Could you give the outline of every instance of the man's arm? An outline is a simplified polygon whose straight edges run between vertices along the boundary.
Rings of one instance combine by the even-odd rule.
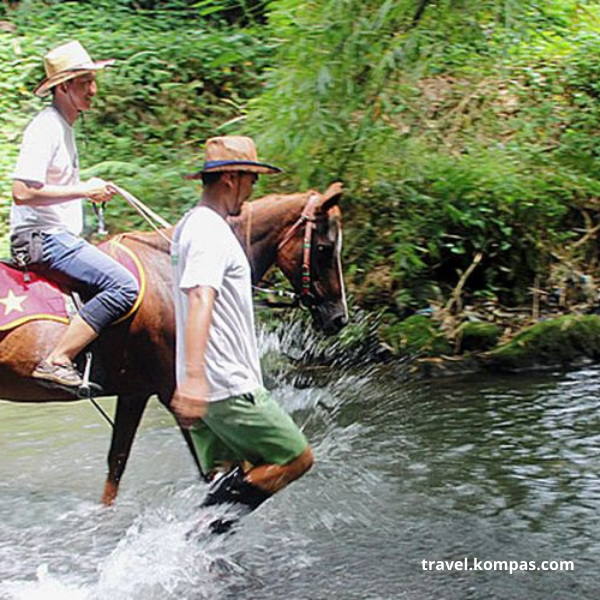
[[[198,286],[188,291],[188,318],[185,328],[185,341],[186,355],[185,378],[178,386],[171,402],[171,406],[181,425],[188,428],[198,419],[204,416],[207,406],[208,387],[205,371],[205,357],[209,333],[216,296],[216,292],[211,286]]]
[[[82,198],[86,198],[93,202],[108,202],[116,192],[110,183],[98,178],[93,178],[79,184],[66,186],[43,184],[36,182],[17,179],[13,180],[12,194],[15,204],[21,205],[46,206]]]

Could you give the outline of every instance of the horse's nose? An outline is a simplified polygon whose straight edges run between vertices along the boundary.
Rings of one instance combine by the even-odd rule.
[[[340,330],[348,324],[348,319],[346,315],[339,315],[341,316],[337,316],[334,320],[334,324],[335,328],[339,331]]]
[[[323,328],[325,333],[330,334],[334,334],[338,332],[345,326],[348,324],[348,319],[345,313],[335,315],[331,318],[326,321]]]

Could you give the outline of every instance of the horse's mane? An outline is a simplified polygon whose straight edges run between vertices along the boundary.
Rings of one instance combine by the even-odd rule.
[[[276,223],[283,226],[297,219],[309,196],[314,192],[310,189],[309,191],[284,195],[278,194],[271,194],[260,198],[249,203],[245,203],[239,216],[229,218],[229,222],[236,228],[243,227],[250,217],[253,223],[259,223],[264,217],[264,221],[270,223]],[[265,217],[265,212],[270,216],[267,220]]]

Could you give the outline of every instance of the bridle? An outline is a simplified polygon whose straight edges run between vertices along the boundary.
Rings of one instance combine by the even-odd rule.
[[[316,303],[316,299],[312,291],[311,266],[311,258],[312,234],[316,226],[315,210],[319,197],[317,194],[312,194],[304,208],[303,212],[278,245],[277,252],[281,251],[290,241],[294,236],[297,230],[304,225],[303,250],[303,256],[301,274],[301,283],[300,302],[305,306],[311,306]]]
[[[311,256],[313,231],[316,227],[316,219],[315,215],[317,203],[320,195],[312,193],[300,216],[288,231],[278,245],[277,254],[291,241],[299,229],[304,226],[303,246],[301,276],[301,289],[300,293],[277,290],[253,286],[254,290],[290,298],[294,301],[291,303],[269,303],[269,306],[280,307],[295,307],[301,305],[307,308],[315,305],[317,300],[312,290],[311,261]]]

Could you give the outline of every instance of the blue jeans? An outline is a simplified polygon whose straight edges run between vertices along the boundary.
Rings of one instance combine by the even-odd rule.
[[[98,333],[105,327],[127,313],[133,305],[139,292],[139,286],[132,274],[115,260],[94,246],[79,237],[67,232],[55,233],[57,234],[42,233],[43,243],[43,261],[36,270],[47,272],[50,277],[58,282],[72,286],[80,292],[84,298],[90,298],[79,310],[80,317]]]

